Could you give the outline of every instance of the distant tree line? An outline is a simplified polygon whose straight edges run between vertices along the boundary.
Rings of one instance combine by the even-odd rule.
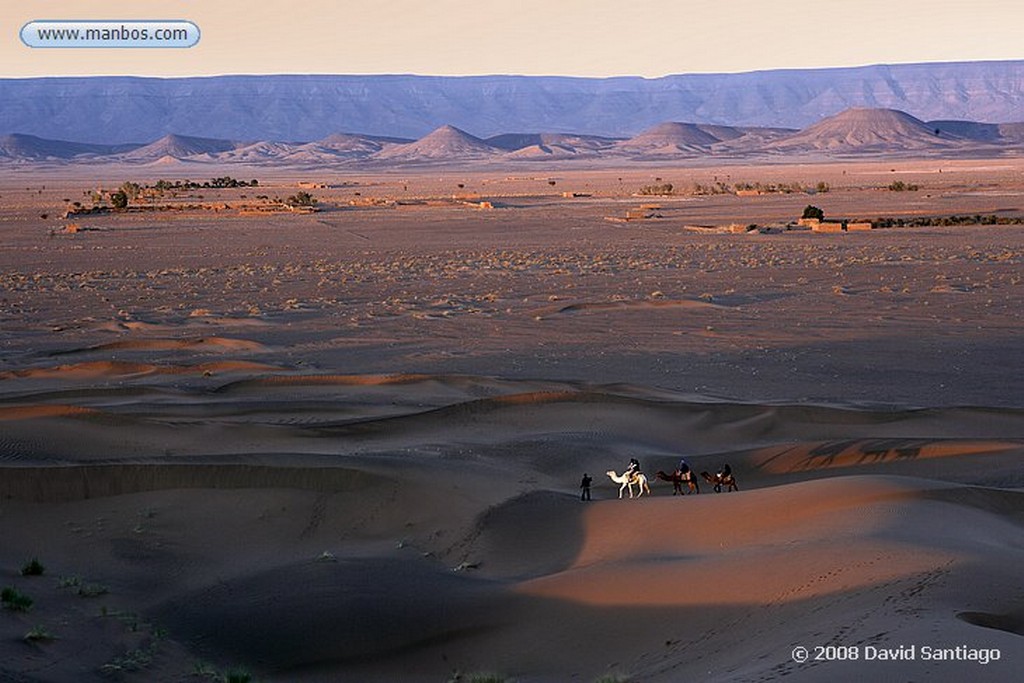
[[[872,221],[872,226],[878,228],[911,227],[957,226],[966,225],[1024,225],[1024,216],[997,216],[993,214],[987,215],[955,215],[931,217],[910,217],[906,218],[880,217]]]
[[[713,184],[706,185],[698,183],[693,186],[692,195],[714,195],[735,194],[739,192],[756,192],[766,194],[788,194],[801,193],[812,194],[829,192],[831,188],[827,182],[821,181],[812,186],[797,182],[785,183],[740,182],[733,185],[719,181]]]
[[[207,189],[240,188],[238,187],[255,187],[259,186],[258,180],[254,179],[249,181],[239,180],[229,176],[214,178],[207,181],[199,182],[188,180],[177,180],[173,181],[165,180],[160,180],[151,187],[159,191],[180,190]]]
[[[92,196],[93,210],[104,208],[106,202],[115,210],[124,210],[141,197],[155,198],[169,192],[188,190],[205,189],[259,187],[259,182],[255,179],[250,181],[240,180],[228,176],[224,176],[201,182],[186,180],[160,180],[152,185],[144,185],[131,181],[124,182],[118,189],[110,191],[104,190],[86,191],[87,195]],[[80,214],[83,208],[80,202],[74,202],[73,211]]]
[[[640,195],[658,195],[660,196],[672,194],[674,187],[672,183],[665,183],[661,184],[654,184],[642,186],[637,193]]]
[[[890,191],[898,192],[909,191],[919,191],[919,185],[906,183],[900,179],[891,183],[888,187]]]

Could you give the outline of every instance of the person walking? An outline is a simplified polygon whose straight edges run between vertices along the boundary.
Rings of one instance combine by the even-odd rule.
[[[592,478],[585,472],[580,483],[581,493],[581,501],[591,501],[591,490]]]

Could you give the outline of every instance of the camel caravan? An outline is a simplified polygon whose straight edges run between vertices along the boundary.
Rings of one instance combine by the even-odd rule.
[[[639,461],[632,457],[627,468],[621,475],[614,470],[609,470],[605,473],[614,483],[619,484],[619,499],[623,497],[628,490],[629,498],[642,497],[644,493],[651,494],[648,477],[640,471]],[[656,474],[656,479],[673,484],[673,495],[700,494],[700,487],[696,476],[683,458],[672,474],[659,470]],[[713,475],[704,470],[699,474],[712,488],[718,494],[724,489],[728,492],[738,490],[738,486],[729,464],[725,464],[718,472]],[[584,490],[583,500],[589,500],[590,477],[585,474],[582,486]],[[634,485],[638,491],[634,497]],[[684,484],[687,488],[684,492]]]

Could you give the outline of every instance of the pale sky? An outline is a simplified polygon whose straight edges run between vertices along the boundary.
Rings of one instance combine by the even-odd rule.
[[[1017,0],[706,0],[677,2],[670,0],[377,0],[370,2],[315,0],[60,0],[23,0],[0,7],[0,77],[75,75],[127,75],[182,76],[287,73],[348,74],[409,73],[435,75],[500,74],[655,77],[676,73],[723,72],[917,62],[1024,59],[1024,2]],[[26,22],[43,19],[185,19],[198,24],[202,33],[198,46],[186,49],[31,49],[22,44],[18,33]]]

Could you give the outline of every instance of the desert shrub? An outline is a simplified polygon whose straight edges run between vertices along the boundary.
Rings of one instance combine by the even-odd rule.
[[[510,679],[500,674],[489,672],[477,672],[464,674],[460,672],[456,671],[449,680],[448,683],[507,683]]]
[[[23,640],[26,642],[45,642],[57,639],[42,626],[35,626],[24,635]]]
[[[107,674],[125,672],[135,672],[140,671],[148,667],[152,661],[154,653],[149,648],[145,649],[137,648],[126,652],[100,667],[100,671]]]
[[[144,188],[140,184],[130,181],[125,181],[119,189],[131,200],[137,199],[142,193]]]
[[[315,206],[317,203],[317,199],[307,192],[303,191],[299,191],[294,195],[288,197],[284,202],[290,206]]]
[[[205,188],[210,189],[216,189],[248,187],[256,187],[260,184],[257,179],[253,179],[247,182],[243,180],[239,180],[229,176],[223,176],[200,182],[195,182],[188,179],[171,181],[162,179],[157,182],[151,187],[161,193],[172,190],[189,190]]]
[[[733,186],[732,191],[736,192],[745,191],[756,191],[763,194],[790,194],[795,193],[808,192],[800,182],[786,183],[739,182]],[[729,192],[729,185],[719,183],[725,194]]]
[[[194,663],[191,675],[194,677],[207,678],[217,678],[219,675],[216,669],[212,666],[204,662],[198,661]]]
[[[891,191],[899,192],[908,191],[916,191],[920,188],[918,185],[906,183],[900,179],[891,183],[887,188]]]
[[[15,611],[28,611],[32,606],[34,601],[30,597],[11,587],[5,587],[0,594],[0,602],[6,608]]]
[[[803,211],[802,218],[809,219],[807,218],[822,220],[824,219],[824,211],[818,207],[811,205],[807,205]]]
[[[252,677],[250,673],[241,669],[235,669],[226,673],[224,677],[224,683],[250,683]]]
[[[819,181],[816,186],[816,191],[819,193],[826,193],[830,191],[830,186],[827,182]]]
[[[58,588],[69,588],[74,587],[76,588],[80,586],[82,582],[80,577],[72,575],[73,576],[61,576],[58,581]]]
[[[123,210],[127,208],[129,201],[129,195],[123,190],[120,189],[110,194],[110,202],[114,209]]]
[[[734,193],[734,188],[726,183],[720,181],[712,185],[703,185],[695,182],[692,193],[696,195],[715,195],[730,194]]]
[[[97,597],[108,593],[108,588],[101,584],[86,583],[80,585],[78,591],[78,595],[82,597]]]
[[[655,184],[642,186],[637,193],[643,195],[667,195],[672,194],[674,186],[670,183],[665,183],[661,184]]]
[[[43,575],[45,571],[45,567],[41,564],[37,558],[33,558],[32,560],[24,565],[21,570],[21,574],[24,576],[39,576]]]

